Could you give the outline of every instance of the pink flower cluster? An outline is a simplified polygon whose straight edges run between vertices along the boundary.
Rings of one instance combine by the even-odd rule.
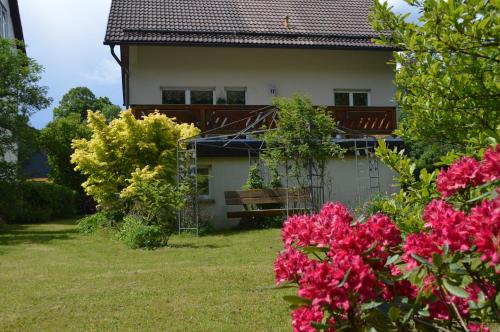
[[[432,262],[432,254],[441,254],[443,248],[447,245],[451,251],[460,251],[465,252],[471,249],[473,245],[477,247],[476,252],[480,254],[483,261],[488,262],[493,267],[500,263],[500,195],[491,201],[486,200],[472,209],[468,216],[461,211],[457,211],[448,203],[439,200],[435,200],[429,204],[425,210],[423,217],[430,232],[409,235],[403,247],[404,254],[402,258],[407,264],[409,270],[419,265],[411,255],[415,254]]]
[[[310,321],[320,321],[323,317],[317,309],[326,307],[346,318],[356,313],[360,304],[367,302],[381,296],[391,297],[395,295],[396,287],[390,288],[377,279],[375,271],[383,270],[390,275],[391,267],[385,267],[386,260],[402,242],[400,232],[396,226],[387,216],[376,214],[363,223],[352,224],[353,218],[345,206],[338,204],[328,203],[318,215],[306,216],[293,216],[284,223],[282,234],[285,249],[278,257],[275,263],[276,282],[280,284],[287,281],[296,281],[299,286],[298,296],[311,301],[311,305],[294,311],[293,318],[294,331],[310,331]],[[297,249],[311,247],[325,248],[326,253],[325,260],[311,259]]]
[[[390,301],[399,296],[415,299],[420,289],[403,276],[402,270],[408,272],[421,265],[423,259],[430,263],[445,251],[478,257],[494,269],[500,265],[500,195],[491,200],[485,200],[466,213],[455,209],[453,205],[442,200],[434,200],[426,208],[422,216],[425,222],[425,229],[420,233],[408,235],[404,241],[397,226],[384,214],[375,214],[365,222],[355,221],[347,208],[339,203],[327,203],[318,214],[294,216],[285,221],[282,231],[282,238],[285,249],[276,259],[274,268],[277,284],[291,282],[298,284],[298,295],[309,304],[292,312],[293,331],[315,331],[314,322],[324,324],[326,314],[330,332],[334,331],[336,325],[346,321],[357,321],[362,304],[376,300]],[[500,179],[500,147],[487,150],[481,163],[467,156],[455,163],[446,171],[442,171],[438,178],[438,189],[446,198],[460,190]],[[432,319],[443,320],[453,319],[449,308],[452,303],[463,317],[469,317],[469,302],[478,303],[479,295],[487,286],[486,296],[495,297],[496,291],[493,285],[486,283],[479,285],[472,283],[465,288],[470,297],[466,299],[449,294],[444,297],[435,275],[429,272],[422,282],[426,292],[433,295],[423,302],[428,307]],[[468,328],[472,331],[488,331],[487,327],[471,321]],[[404,267],[387,260],[395,257],[400,257]]]
[[[481,162],[478,161],[470,157],[464,157],[453,164],[446,170],[442,170],[439,175],[437,181],[437,187],[439,192],[445,197],[449,197],[459,191],[467,188],[471,186],[475,186],[492,181],[500,179],[500,145],[497,145],[494,149],[490,148],[486,151]]]

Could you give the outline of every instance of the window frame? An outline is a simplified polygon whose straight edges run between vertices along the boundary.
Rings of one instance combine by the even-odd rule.
[[[333,102],[334,106],[344,107],[369,107],[371,106],[371,90],[365,89],[334,89]],[[336,105],[335,100],[335,94],[338,93],[348,93],[349,95],[349,105]],[[354,94],[357,93],[365,93],[367,96],[367,105],[360,106],[356,105],[356,106],[354,104]]]
[[[225,94],[226,102],[228,105],[247,105],[247,96],[248,98],[247,92],[247,88],[245,87],[225,87],[224,90]],[[244,92],[244,103],[242,104],[230,104],[229,101],[228,96],[228,92],[232,92]]]
[[[8,12],[7,10],[1,2],[0,5],[0,38],[7,38],[8,36]]]
[[[186,105],[188,101],[187,94],[186,90],[182,88],[163,88],[161,89],[162,105]],[[184,93],[184,97],[185,103],[183,104],[176,104],[164,103],[164,99],[163,95],[165,91],[183,91]]]
[[[169,86],[161,86],[160,89],[162,97],[162,104],[165,105],[215,105],[216,103],[216,94],[215,96],[216,88],[214,87],[189,87]],[[185,95],[185,103],[183,104],[164,104],[163,101],[163,91],[184,91]],[[210,104],[192,104],[191,99],[191,92],[194,91],[211,91],[212,93],[212,101],[214,101]]]
[[[198,197],[199,199],[206,200],[212,199],[213,188],[211,187],[213,186],[212,179],[212,167],[209,165],[199,165],[197,168],[197,176],[198,180],[200,176],[200,173],[199,175],[201,169],[207,170],[207,174],[206,177],[208,184],[208,194],[199,194]],[[198,182],[197,182],[197,188],[198,186]]]

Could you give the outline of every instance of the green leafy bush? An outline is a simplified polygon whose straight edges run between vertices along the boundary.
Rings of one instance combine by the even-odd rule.
[[[170,233],[170,230],[158,225],[146,225],[143,220],[135,216],[129,215],[125,217],[118,236],[120,240],[126,244],[129,248],[134,249],[142,248],[149,249],[156,249],[167,245]]]
[[[403,150],[399,151],[389,149],[383,140],[380,140],[376,153],[377,157],[387,166],[399,175],[396,179],[401,190],[397,193],[386,197],[377,197],[368,203],[365,209],[371,211],[381,212],[391,217],[403,233],[412,233],[420,231],[424,224],[422,214],[424,207],[434,199],[439,197],[436,187],[437,170],[430,173],[425,169],[420,170],[420,174],[416,175],[417,166],[410,158],[405,155]]]
[[[23,182],[17,183],[0,183],[0,214],[3,219],[10,223],[35,223],[48,221],[53,219],[70,217],[76,214],[76,195],[74,191],[63,186],[50,183]]]
[[[78,228],[81,233],[86,234],[91,234],[95,233],[98,229],[107,227],[111,223],[109,218],[105,213],[100,212],[92,215],[87,216],[79,220],[78,221]]]

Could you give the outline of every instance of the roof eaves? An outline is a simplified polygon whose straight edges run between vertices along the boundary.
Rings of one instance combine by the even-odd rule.
[[[23,43],[24,44],[24,36],[22,26],[21,18],[19,9],[18,2],[17,0],[8,0],[10,10],[10,14],[14,29],[14,33],[15,39],[22,41]],[[24,45],[19,48],[25,53],[27,52],[26,51]]]

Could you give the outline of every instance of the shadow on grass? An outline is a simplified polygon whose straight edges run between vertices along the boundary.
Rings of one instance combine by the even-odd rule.
[[[0,246],[5,246],[23,244],[44,244],[49,243],[55,240],[69,240],[74,238],[78,232],[75,228],[56,230],[47,230],[38,228],[39,225],[4,225],[0,227]]]

